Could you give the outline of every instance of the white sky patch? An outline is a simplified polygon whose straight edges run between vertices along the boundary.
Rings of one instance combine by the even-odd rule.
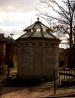
[[[37,14],[36,7],[39,1],[40,0],[31,0],[33,1],[27,0],[0,0],[0,33],[4,33],[6,37],[10,35],[10,33],[14,33],[14,36],[12,37],[16,38],[22,35],[23,31],[23,29],[24,29],[28,26],[35,22],[37,19]]]
[[[0,0],[0,10],[8,11],[12,12],[10,11],[28,11],[32,9],[35,9],[35,7],[39,1],[40,0],[31,0],[33,1],[27,0]]]
[[[29,11],[25,13],[21,12],[13,12],[9,13],[3,12],[2,13],[0,12],[1,13],[0,22],[0,33],[4,33],[5,35],[5,37],[10,36],[10,33],[13,33],[15,35],[13,36],[15,40],[17,38],[20,36],[24,33],[23,30],[28,26],[35,22],[37,19],[37,15],[36,17],[37,13],[35,10],[31,10],[33,11]]]
[[[10,36],[11,33],[15,34],[13,36],[14,40],[15,39],[22,35],[23,33],[22,28],[18,29],[18,27],[10,27],[10,28],[7,26],[0,26],[0,33],[2,33],[6,36],[4,37]]]
[[[31,19],[29,18],[33,19],[35,16],[37,18],[36,14],[37,16],[37,11],[33,10],[31,10],[27,12],[9,12],[11,13],[7,12],[0,12],[0,22],[6,21],[10,22],[17,21],[15,22],[20,21],[26,21],[26,19]]]

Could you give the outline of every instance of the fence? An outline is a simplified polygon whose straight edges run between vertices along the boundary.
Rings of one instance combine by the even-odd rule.
[[[71,69],[61,69],[57,70],[54,70],[54,93],[56,93],[56,90],[62,89],[66,89],[75,88],[75,70]],[[58,79],[55,78],[58,77]]]

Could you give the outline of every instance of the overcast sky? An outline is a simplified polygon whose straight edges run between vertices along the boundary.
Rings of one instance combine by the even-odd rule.
[[[23,34],[23,29],[24,29],[28,26],[32,24],[30,23],[34,23],[37,19],[37,15],[38,11],[37,13],[36,8],[38,6],[39,2],[39,0],[0,0],[0,33],[4,33],[5,37],[10,36],[10,33],[13,33],[14,34],[13,38],[16,38]]]
[[[0,0],[0,33],[4,33],[5,37],[10,36],[11,33],[15,34],[13,36],[14,40],[15,39],[22,35],[24,33],[23,30],[28,26],[29,26],[37,20],[38,16],[37,13],[38,15],[38,10],[37,12],[36,7],[37,9],[45,11],[45,5],[44,7],[40,2],[40,0]],[[40,22],[41,21],[44,23],[46,23],[46,21],[40,18]],[[46,9],[47,12],[49,10],[47,9]],[[51,12],[50,12],[51,14],[53,13]],[[60,0],[56,0],[58,1]]]

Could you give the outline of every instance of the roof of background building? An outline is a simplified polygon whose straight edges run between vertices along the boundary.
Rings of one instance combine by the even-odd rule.
[[[12,37],[8,36],[7,38],[6,36],[6,43],[8,44],[15,43],[15,41]]]
[[[15,42],[15,40],[9,36],[8,37],[4,37],[4,34],[2,32],[0,35],[0,42],[11,43],[11,40],[14,44]]]
[[[6,41],[6,40],[3,33],[1,33],[0,36],[0,42],[2,42]]]

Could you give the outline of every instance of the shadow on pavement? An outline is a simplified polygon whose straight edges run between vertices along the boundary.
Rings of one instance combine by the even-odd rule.
[[[4,82],[5,87],[6,86],[19,87],[21,86],[30,87],[36,86],[41,84],[43,82],[40,80],[36,79],[32,80],[34,79],[25,79],[17,78],[13,79],[9,78],[10,79],[6,79]]]
[[[1,89],[0,93],[1,91],[0,95],[4,95],[10,93],[19,91],[25,89],[28,91],[30,91],[32,88],[31,87],[37,86],[41,84],[43,82],[39,80],[30,80],[32,79],[28,80],[15,78],[14,80],[8,79],[10,80],[4,79],[6,80],[1,83],[2,85],[0,88],[1,88],[0,91]]]

